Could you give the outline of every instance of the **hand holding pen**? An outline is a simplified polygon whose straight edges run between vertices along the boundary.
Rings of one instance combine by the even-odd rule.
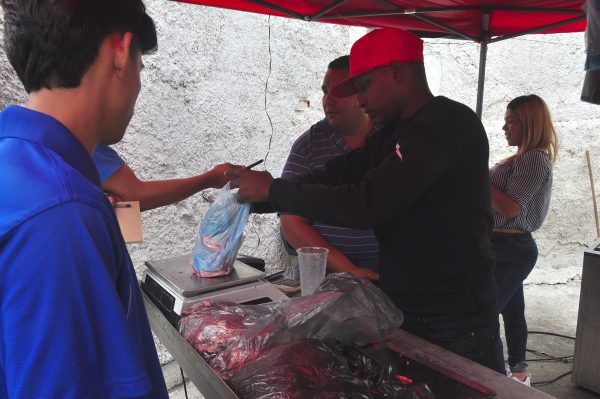
[[[263,162],[263,159],[245,167],[232,168],[226,172],[226,176],[231,180],[231,188],[239,188],[238,195],[240,202],[262,202],[268,200],[270,186],[273,180],[273,178],[269,172],[265,171],[252,171],[251,168]]]
[[[246,165],[246,169],[251,169],[256,166],[264,162],[264,159],[261,159],[257,161],[247,166]]]

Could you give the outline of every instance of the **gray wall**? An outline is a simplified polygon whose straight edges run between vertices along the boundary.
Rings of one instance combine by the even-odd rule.
[[[166,179],[199,173],[214,165],[225,161],[244,164],[266,157],[264,167],[274,175],[279,175],[294,139],[322,116],[320,85],[328,61],[348,51],[353,41],[364,33],[365,29],[282,19],[158,0],[147,0],[147,5],[158,26],[159,52],[144,59],[143,86],[134,117],[123,141],[115,147],[142,179]],[[492,164],[510,154],[501,129],[506,103],[517,94],[536,93],[545,98],[551,108],[562,145],[554,175],[554,189],[550,212],[544,226],[535,235],[541,251],[538,266],[528,281],[538,283],[559,283],[579,276],[583,249],[596,237],[589,180],[584,153],[589,149],[595,162],[594,173],[600,177],[600,136],[598,132],[598,107],[579,101],[583,75],[584,50],[582,33],[546,36],[535,35],[492,44],[489,49],[483,121],[490,139]],[[209,190],[178,204],[143,214],[144,242],[129,247],[135,266],[141,271],[144,261],[191,252],[198,224],[213,198],[216,191]],[[478,60],[478,45],[459,41],[428,40],[426,44],[426,64],[433,91],[475,107]],[[246,230],[246,239],[241,252],[265,258],[269,267],[280,267],[284,261],[278,237],[278,220],[273,216],[252,215]],[[0,46],[0,107],[26,100],[20,85]],[[161,361],[166,362],[170,357],[162,350]]]

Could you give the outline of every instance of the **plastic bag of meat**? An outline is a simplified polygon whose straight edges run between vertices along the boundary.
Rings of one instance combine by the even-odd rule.
[[[312,315],[304,311],[297,311],[293,310],[298,306],[293,300],[286,304],[282,304],[288,319],[288,330],[284,331],[279,335],[287,335],[289,340],[300,338],[336,339],[345,344],[350,343],[361,345],[384,341],[392,335],[401,325],[403,321],[403,314],[383,292],[370,281],[357,278],[349,273],[332,273],[325,278],[313,295],[302,298],[321,297],[325,294],[337,293],[335,300],[325,306],[320,306],[317,313]],[[290,324],[290,319],[296,320]],[[295,317],[290,316],[295,313]]]
[[[226,380],[246,363],[261,356],[262,352],[271,345],[293,341],[305,338],[336,339],[345,344],[354,343],[361,345],[385,341],[402,323],[402,314],[380,290],[368,281],[360,280],[348,273],[328,275],[314,295],[258,305],[243,305],[232,303],[206,301],[185,310],[180,323],[180,331],[186,340],[194,347],[222,378]]]
[[[242,305],[225,302],[215,302],[207,300],[185,310],[180,321],[180,331],[184,337],[203,357],[222,378],[226,380],[247,362],[253,360],[261,354],[264,347],[276,332],[285,327],[286,323],[285,313],[276,308],[253,305]]]
[[[247,362],[256,359],[272,341],[288,341],[292,338],[283,332],[290,326],[294,326],[300,323],[308,323],[313,318],[317,317],[322,309],[332,305],[343,295],[338,292],[326,292],[318,295],[259,305],[243,305],[227,302],[204,301],[185,310],[180,321],[179,329],[183,336],[225,381]]]
[[[219,192],[215,200],[208,210],[199,226],[199,231],[193,251],[191,263],[194,272],[202,277],[212,277],[230,274],[232,267],[242,242],[244,229],[249,215],[250,203],[238,203],[237,194],[231,190],[228,182]]]
[[[355,345],[345,345],[336,340],[301,339],[296,341],[278,344],[266,349],[260,357],[248,363],[230,380],[230,384],[239,397],[246,399],[343,398],[402,399],[435,399],[427,385],[420,383],[396,381],[392,365],[375,359]]]
[[[350,398],[354,399],[371,398],[367,381],[356,377],[352,374],[344,357],[335,348],[323,341],[312,339],[305,339],[276,345],[268,350],[259,358],[249,363],[231,378],[230,384],[239,397],[246,399],[273,399],[278,398],[293,399],[318,398],[329,399]]]

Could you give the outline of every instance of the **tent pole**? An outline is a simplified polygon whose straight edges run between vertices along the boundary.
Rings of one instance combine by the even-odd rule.
[[[477,90],[477,95],[476,112],[477,116],[481,119],[482,115],[482,106],[484,89],[485,77],[486,66],[487,54],[487,49],[488,45],[486,41],[479,43],[481,44],[480,51],[479,70]]]

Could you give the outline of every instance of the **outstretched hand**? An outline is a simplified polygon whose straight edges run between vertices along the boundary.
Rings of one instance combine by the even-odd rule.
[[[219,164],[215,166],[208,172],[211,176],[211,187],[218,189],[222,188],[230,179],[226,176],[226,172],[231,169],[237,168],[239,167],[230,163],[222,163],[224,164]]]
[[[273,179],[270,173],[265,171],[253,171],[244,167],[235,167],[226,171],[225,175],[231,182],[231,188],[239,188],[238,196],[239,202],[264,202],[268,200],[269,194],[269,189]]]

